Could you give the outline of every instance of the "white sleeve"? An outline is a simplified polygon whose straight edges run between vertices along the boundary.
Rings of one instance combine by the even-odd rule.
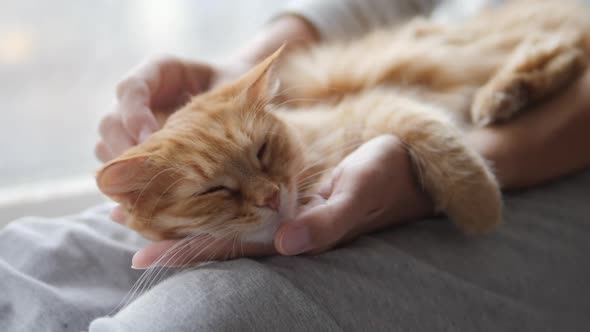
[[[428,15],[441,3],[446,0],[301,0],[289,2],[282,14],[289,14],[300,15],[309,21],[316,29],[323,40],[345,40],[357,37],[378,27],[395,24],[418,14]]]

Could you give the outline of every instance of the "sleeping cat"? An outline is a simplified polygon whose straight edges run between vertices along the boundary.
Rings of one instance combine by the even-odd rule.
[[[316,46],[280,57],[280,49],[235,81],[196,96],[166,120],[162,130],[107,164],[98,172],[97,181],[100,190],[125,208],[128,226],[153,240],[176,238],[197,234],[232,238],[237,236],[246,241],[271,242],[279,223],[292,217],[329,175],[333,168],[358,146],[379,135],[392,134],[400,138],[411,156],[416,175],[440,212],[445,212],[464,232],[475,233],[491,230],[501,222],[502,206],[499,186],[487,162],[463,140],[464,131],[507,120],[525,108],[571,83],[584,71],[590,51],[590,15],[582,8],[560,1],[517,1],[498,9],[491,10],[460,24],[442,25],[419,18],[401,26],[378,31],[356,41]]]

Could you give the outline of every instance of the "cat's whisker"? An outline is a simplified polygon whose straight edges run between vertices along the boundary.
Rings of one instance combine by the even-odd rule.
[[[146,289],[150,289],[154,284],[158,283],[160,278],[164,277],[164,274],[160,277],[161,272],[165,269],[170,268],[177,268],[181,267],[193,259],[191,257],[196,250],[204,251],[209,247],[214,244],[220,239],[213,238],[212,236],[200,233],[192,236],[190,238],[185,245],[178,249],[174,255],[170,257],[164,262],[160,262],[160,258],[155,264],[163,263],[154,269],[159,272],[157,272],[152,280],[146,288]],[[187,247],[191,246],[192,242],[198,238],[199,236],[202,242],[192,247],[188,251],[184,250]],[[232,227],[226,226],[219,228],[219,232]],[[206,244],[208,239],[213,241],[201,248],[201,244]],[[175,256],[182,251],[182,254],[178,257]],[[167,255],[170,256],[171,252]],[[199,255],[198,253],[195,257]]]
[[[152,219],[157,208],[159,202],[164,195],[175,185],[179,182],[186,179],[185,177],[180,177],[180,178],[172,182],[159,196],[153,205],[153,209],[149,219]]]
[[[307,84],[301,84],[297,85],[293,85],[283,89],[274,94],[273,99],[277,97],[281,97],[287,95],[287,92],[298,89],[302,89],[307,88],[310,86]],[[335,88],[329,87],[325,87],[326,90],[330,91],[339,92],[339,90]],[[316,99],[319,100],[324,100],[322,99]]]
[[[194,249],[189,253],[187,257],[193,257],[188,259],[190,261],[199,256],[206,250],[210,247],[215,245],[224,240],[228,235],[232,234],[231,227],[226,227],[225,230],[229,230],[224,234],[220,237],[212,238],[212,241],[206,246],[200,250],[195,254],[194,255],[195,250]],[[210,261],[212,257],[216,254],[216,251],[213,251],[213,252],[209,254],[207,258],[202,261],[206,262]],[[222,249],[217,249],[220,250]]]
[[[315,185],[319,184],[315,181],[316,179],[310,183],[308,183],[304,185],[298,186],[298,192],[301,193],[305,193]]]
[[[240,247],[240,256],[244,256],[245,255],[244,251],[243,240],[243,239],[240,235],[239,239]]]
[[[150,179],[147,183],[142,189],[135,200],[135,201],[131,208],[131,212],[134,212],[137,204],[139,201],[144,192],[151,184],[156,178],[162,174],[171,170],[172,170],[176,169],[172,167],[168,168],[167,168],[159,172]]]
[[[125,306],[136,297],[136,294],[140,294],[145,282],[149,279],[153,272],[153,268],[152,270],[149,266],[143,274],[139,278],[131,289],[127,294],[120,304],[120,306],[124,307]],[[116,311],[119,306],[115,309]]]
[[[168,261],[186,248],[192,244],[192,242],[199,236],[192,236],[180,240],[171,247],[159,256],[158,259],[151,264],[150,265],[147,270],[149,271],[146,277],[146,280],[149,280],[160,268],[165,267]],[[165,258],[167,262],[163,262]]]
[[[235,249],[236,243],[239,235],[237,232],[234,236],[234,238],[232,242],[232,248],[231,252],[230,257],[235,257]]]
[[[152,286],[160,282],[160,279],[164,277],[166,273],[162,273],[164,270],[172,268],[178,268],[177,264],[179,263],[183,264],[184,260],[188,257],[190,257],[192,252],[200,247],[202,243],[207,243],[205,242],[201,242],[195,245],[191,243],[194,239],[189,242],[190,243],[179,250],[177,250],[175,254],[169,258],[155,269],[158,271],[149,283],[145,288],[146,290],[152,288]],[[188,251],[184,249],[189,248]],[[179,257],[177,255],[180,253]],[[209,245],[206,245],[205,248]]]
[[[326,168],[315,172],[307,174],[306,175],[305,177],[300,177],[296,178],[296,182],[299,188],[300,188],[305,185],[310,183],[314,183],[317,179],[317,177],[322,175],[333,170],[333,168]]]
[[[185,249],[190,247],[189,242],[187,244],[181,247],[165,256],[166,260],[161,262],[161,265],[152,266],[148,268],[149,272],[144,280],[142,284],[137,290],[138,294],[142,294],[147,290],[151,289],[154,284],[160,279],[160,273],[173,267],[167,265],[175,259],[177,255],[183,255]],[[163,273],[162,278],[167,274]]]
[[[320,196],[317,194],[302,194],[304,195],[299,195],[298,198],[312,198]]]
[[[312,101],[310,102],[319,101],[323,101],[322,99],[314,98],[292,98],[294,99],[289,99],[278,104],[274,104],[273,107],[277,109],[289,103],[297,102],[302,101]]]
[[[121,301],[108,315],[112,315],[114,313],[127,305],[131,300],[135,298],[136,294],[141,287],[145,280],[149,279],[149,278],[152,273],[151,267],[148,268],[140,277]],[[188,243],[179,242],[174,246],[170,248],[164,253],[163,253],[157,261],[161,260],[166,255],[170,252],[179,248]]]
[[[348,142],[343,144],[344,146],[336,150],[323,155],[323,158],[312,163],[306,165],[294,176],[298,177],[301,174],[323,163],[326,163],[326,161],[339,154],[347,154],[351,151],[357,148],[360,143],[354,142]]]
[[[296,85],[290,86],[281,90],[277,91],[274,95],[274,97],[279,96],[283,96],[287,94],[287,92],[297,89],[309,87],[305,84],[299,84],[301,85]]]
[[[316,141],[310,145],[306,147],[307,153],[313,153],[317,150],[324,145],[328,145],[329,143],[330,150],[337,151],[341,147],[338,145],[334,146],[334,141],[336,137],[340,136],[344,138],[346,134],[350,132],[353,133],[352,128],[348,128],[339,130],[333,133],[328,136],[326,136],[321,139]],[[359,144],[365,141],[361,137],[356,138],[348,139],[343,139],[336,144],[340,144],[344,146],[358,144]],[[318,152],[322,152],[324,151],[316,151]]]

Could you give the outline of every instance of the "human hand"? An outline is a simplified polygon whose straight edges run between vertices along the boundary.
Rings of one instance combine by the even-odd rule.
[[[116,157],[129,148],[142,142],[151,134],[161,128],[153,111],[170,113],[189,100],[191,96],[208,90],[210,87],[237,76],[247,69],[251,65],[237,61],[216,67],[202,62],[193,62],[174,57],[167,56],[147,61],[136,68],[124,79],[117,86],[117,99],[115,110],[104,117],[99,125],[100,139],[95,148],[95,154],[101,161],[106,162]]]
[[[282,226],[275,236],[275,247],[281,255],[295,255],[303,253],[320,253],[340,244],[354,239],[361,235],[389,226],[417,219],[433,213],[433,206],[427,194],[421,190],[413,175],[411,158],[399,139],[393,136],[388,135],[375,138],[360,147],[344,159],[332,172],[331,181],[322,185],[316,198],[311,202],[310,207],[299,214],[295,220]]]
[[[264,256],[279,253],[285,255],[294,255],[304,253],[319,253],[364,234],[384,227],[412,220],[432,213],[432,204],[426,194],[421,191],[414,178],[410,157],[399,140],[393,136],[380,136],[364,144],[346,158],[334,169],[330,182],[324,184],[314,200],[293,220],[282,225],[275,235],[274,246],[258,244],[238,244],[230,240],[196,239],[191,241],[183,240],[155,242],[140,250],[133,258],[132,265],[137,268],[146,268],[155,263],[162,265],[181,265],[209,260],[216,260],[246,256]],[[112,218],[123,222],[124,217],[115,210]],[[166,258],[158,259],[172,254],[183,259]]]

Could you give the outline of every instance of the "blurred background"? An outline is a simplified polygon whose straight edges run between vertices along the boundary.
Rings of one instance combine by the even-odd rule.
[[[232,0],[126,0],[77,1],[69,0],[36,1],[32,0],[0,0],[0,225],[18,217],[28,215],[52,216],[76,212],[102,200],[94,185],[94,173],[100,165],[92,153],[98,137],[97,126],[102,116],[111,110],[114,102],[114,87],[127,71],[150,55],[165,53],[218,62],[231,51],[245,43],[285,2],[269,0],[236,1]]]

